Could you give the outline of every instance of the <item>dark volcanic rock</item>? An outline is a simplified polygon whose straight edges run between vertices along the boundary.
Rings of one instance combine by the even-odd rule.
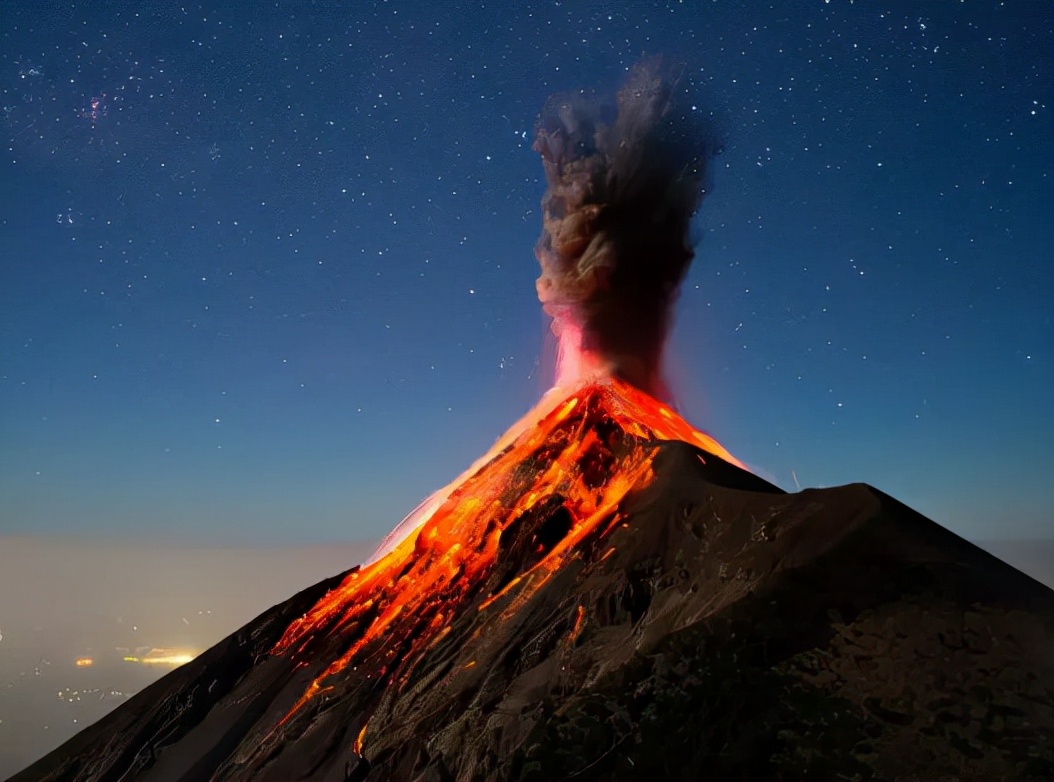
[[[310,659],[271,653],[283,630],[340,580],[324,582],[275,607],[188,665],[170,674],[12,780],[261,781],[738,779],[742,780],[859,779],[1046,780],[1054,776],[1054,592],[872,488],[861,485],[788,494],[683,442],[652,443],[654,478],[623,501],[615,529],[587,538],[545,582],[523,593],[512,579],[559,540],[572,524],[560,502],[541,503],[507,527],[486,584],[466,598],[438,638],[398,674],[380,676],[368,665],[343,670],[331,688],[280,723],[325,665],[346,651],[352,640],[333,632],[313,647]],[[512,583],[493,603],[481,601]]]

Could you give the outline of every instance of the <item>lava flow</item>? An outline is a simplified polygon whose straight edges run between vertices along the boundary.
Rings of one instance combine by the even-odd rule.
[[[624,521],[623,499],[649,482],[658,440],[679,440],[741,467],[718,443],[692,427],[658,399],[666,390],[659,371],[677,288],[694,254],[688,235],[689,221],[699,204],[712,143],[682,102],[677,82],[656,60],[635,66],[610,108],[578,95],[552,97],[538,121],[535,148],[542,156],[548,187],[543,203],[543,232],[535,251],[542,270],[536,289],[559,340],[558,385],[461,477],[426,501],[389,536],[375,559],[353,573],[285,631],[272,653],[295,661],[306,688],[278,725],[297,719],[307,705],[339,701],[354,688],[369,687],[368,704],[408,683],[417,660],[448,633],[455,618],[475,617],[470,636],[493,632],[569,561],[587,556],[611,529]],[[362,731],[355,749],[361,753]]]
[[[553,390],[515,429],[519,436],[501,438],[484,458],[485,464],[459,482],[424,520],[383,558],[356,571],[289,627],[272,652],[299,660],[313,657],[318,642],[339,637],[345,650],[317,676],[282,722],[286,723],[318,694],[338,697],[346,687],[339,674],[351,667],[362,677],[397,686],[406,680],[418,656],[444,636],[454,615],[474,610],[480,613],[480,627],[492,619],[510,616],[562,565],[591,547],[620,521],[620,505],[628,493],[647,484],[657,440],[682,440],[727,461],[739,464],[709,436],[697,431],[667,406],[621,380],[611,378],[586,384],[554,403]]]

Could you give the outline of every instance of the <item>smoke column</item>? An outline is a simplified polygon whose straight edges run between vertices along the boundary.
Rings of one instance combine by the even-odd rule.
[[[613,104],[584,93],[551,96],[538,120],[533,147],[542,157],[548,187],[542,199],[543,231],[535,250],[542,270],[536,290],[559,343],[557,386],[568,386],[596,376],[616,376],[659,398],[668,397],[661,375],[662,356],[678,288],[694,255],[689,239],[690,220],[702,200],[707,163],[717,148],[715,134],[681,99],[680,79],[657,60],[647,60],[634,66]]]

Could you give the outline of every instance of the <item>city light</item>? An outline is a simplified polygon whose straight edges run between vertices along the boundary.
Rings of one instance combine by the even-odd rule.
[[[171,665],[175,666],[182,665],[192,660],[197,656],[198,652],[177,649],[159,648],[153,648],[145,656],[126,656],[122,658],[125,662],[129,662],[150,665]]]

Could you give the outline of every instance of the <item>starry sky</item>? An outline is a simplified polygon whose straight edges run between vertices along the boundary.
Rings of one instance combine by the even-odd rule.
[[[667,370],[682,413],[763,476],[786,489],[866,481],[969,539],[1050,537],[1054,506],[1054,327],[1054,113],[1054,7],[1047,3],[743,2],[62,2],[7,0],[0,7],[2,138],[0,225],[0,533],[275,544],[379,539],[425,496],[457,475],[537,400],[552,380],[552,340],[534,294],[542,171],[531,145],[535,117],[549,94],[584,87],[612,90],[641,55],[662,54],[683,61],[701,110],[711,112],[725,142],[696,224],[698,254],[681,293]]]

